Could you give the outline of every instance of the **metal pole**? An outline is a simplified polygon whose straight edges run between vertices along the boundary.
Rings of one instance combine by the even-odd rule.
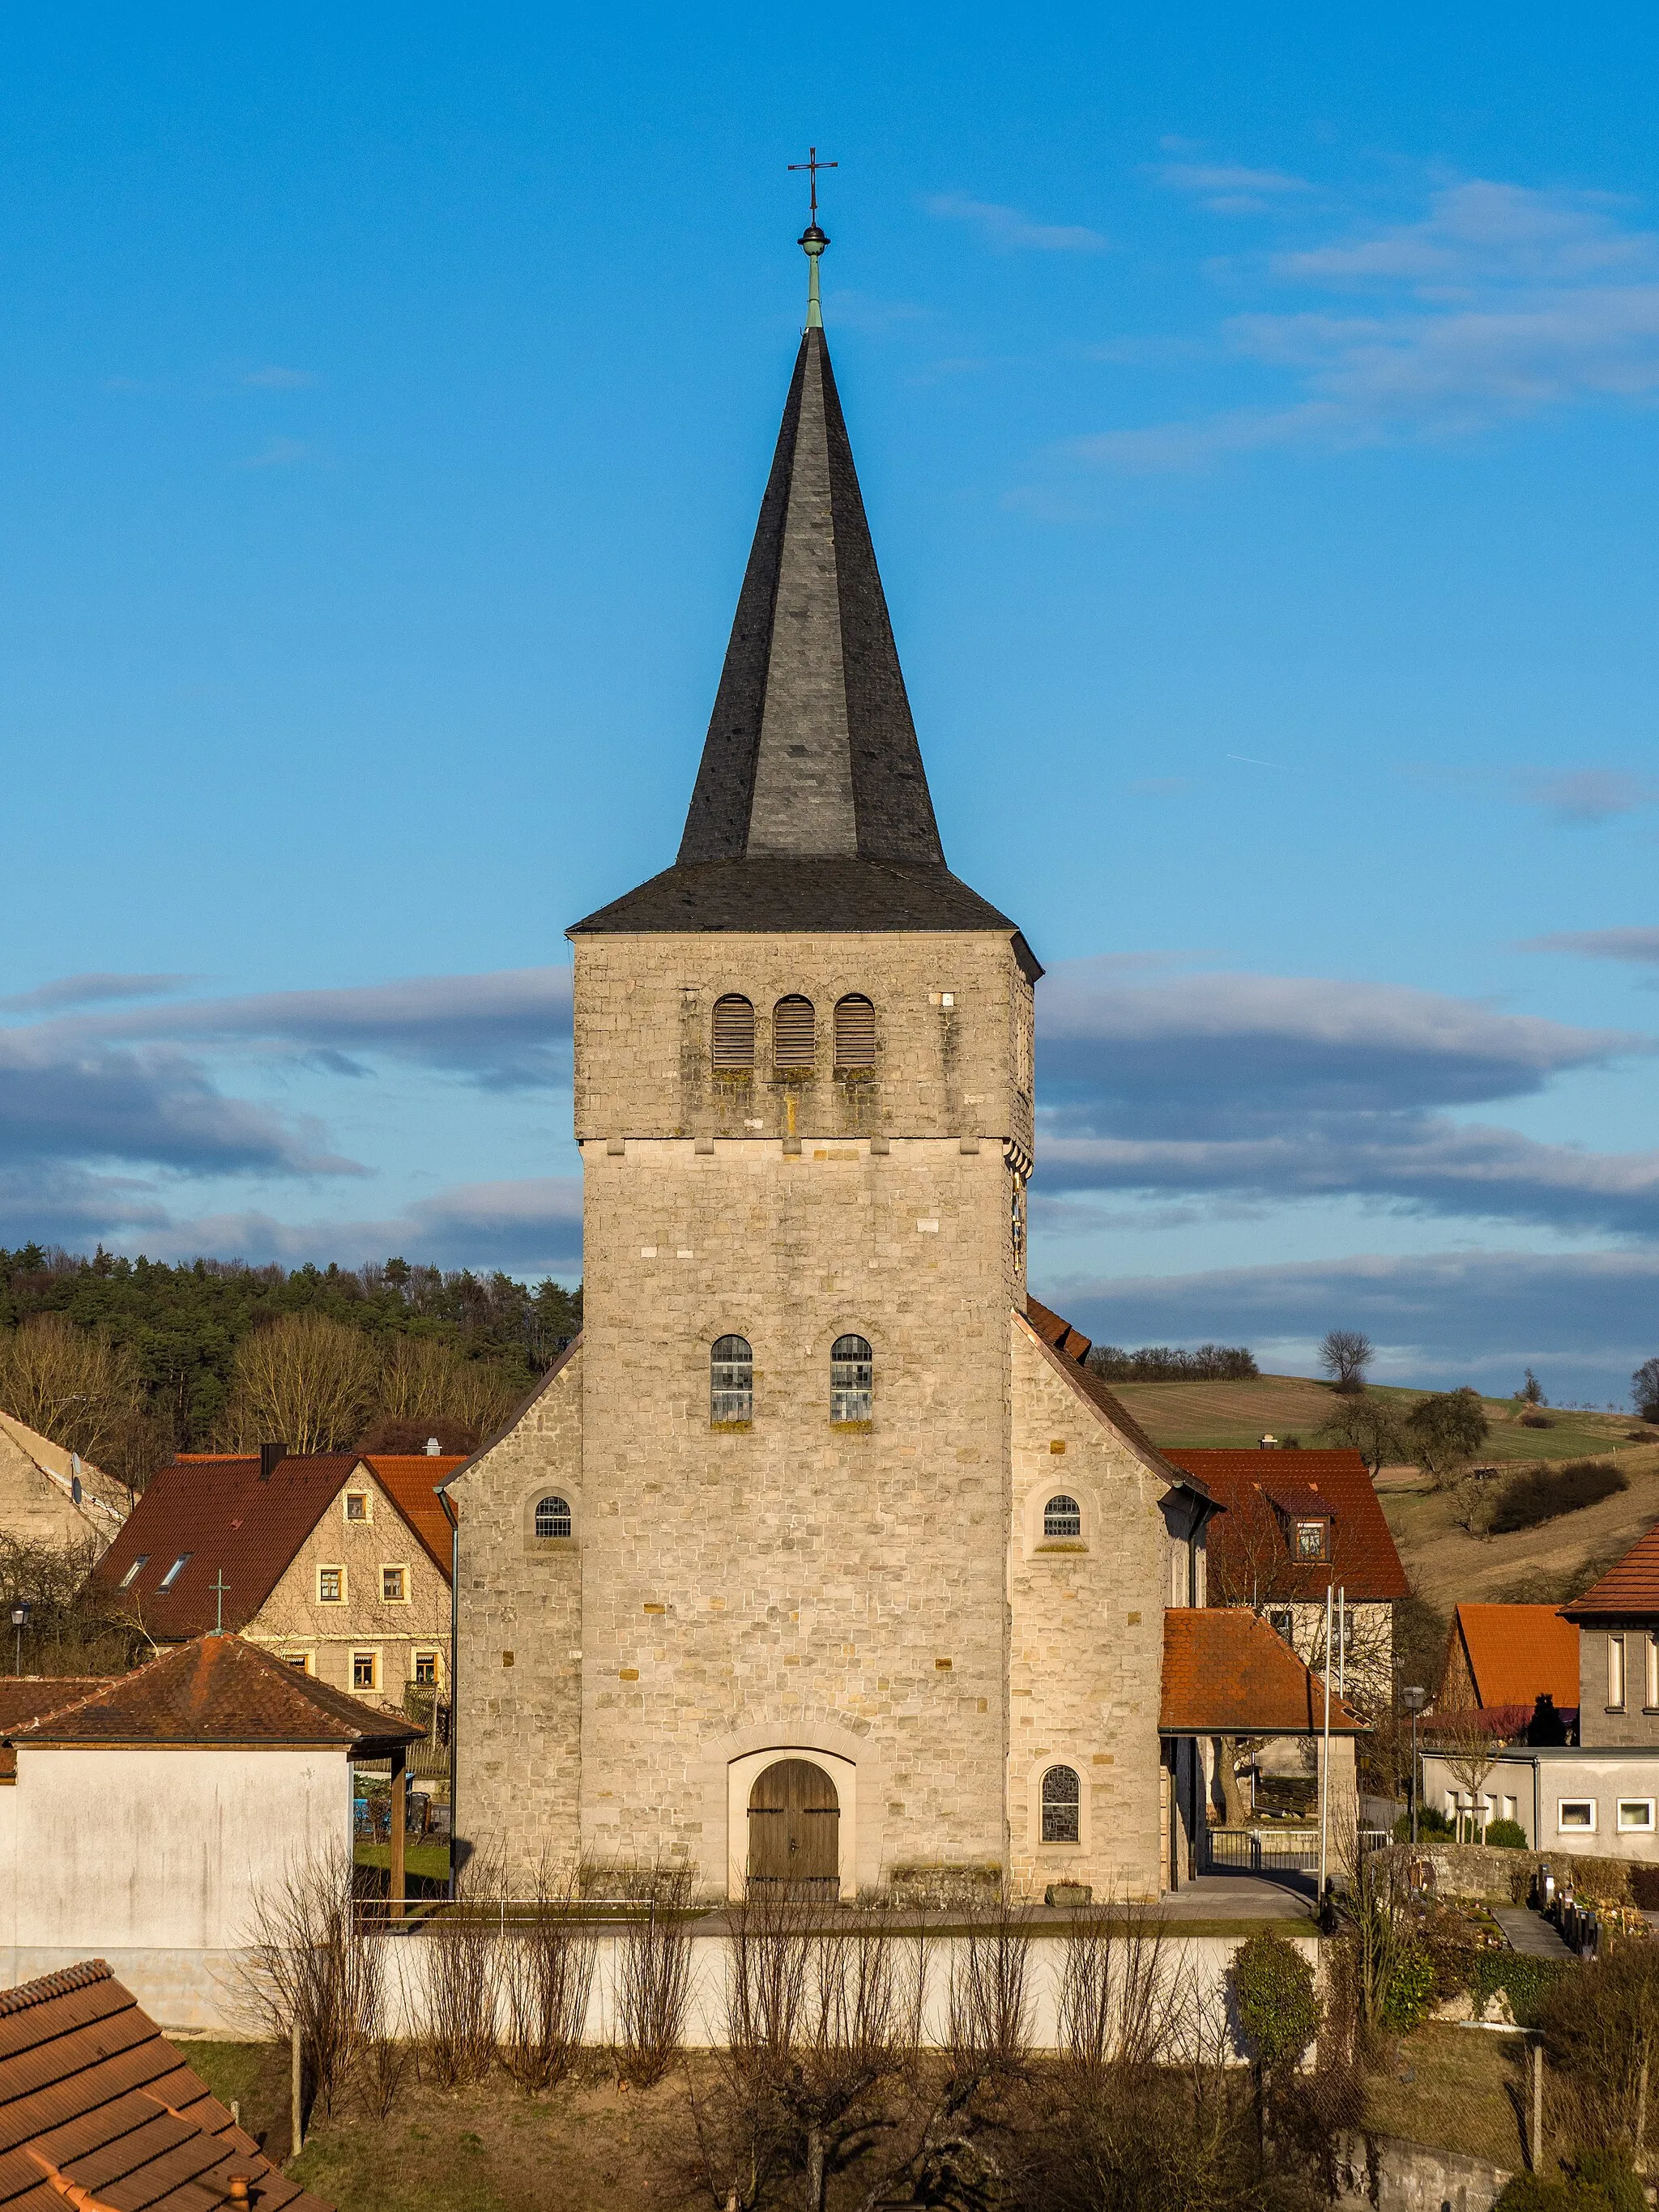
[[[302,2063],[301,2027],[297,2015],[291,2027],[291,2132],[290,2159],[297,2156],[303,2147]]]
[[[1324,1678],[1324,1714],[1321,1760],[1320,1801],[1319,1905],[1322,1912],[1326,1891],[1328,1850],[1328,1778],[1330,1713],[1330,1686],[1333,1594],[1332,1586],[1328,1583]]]
[[[1413,1705],[1412,1718],[1411,1828],[1412,1846],[1414,1850],[1418,1844],[1418,1814],[1419,1790],[1419,1751],[1418,1745],[1419,1709]]]
[[[1544,2155],[1543,2120],[1543,2051],[1541,2037],[1531,2041],[1531,2119],[1529,2148],[1531,2169],[1535,2175],[1541,2172]]]

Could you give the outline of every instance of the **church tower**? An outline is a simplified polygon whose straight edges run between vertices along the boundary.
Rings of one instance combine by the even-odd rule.
[[[1025,1296],[1025,1189],[1033,1146],[1033,958],[1017,927],[945,865],[817,305],[815,222],[811,302],[678,857],[671,867],[574,925],[574,1119],[584,1176],[584,1332],[512,1425],[459,1473],[458,1820],[520,1869],[554,1860],[684,1868],[704,1899],[781,1881],[846,1897],[941,1881],[1086,1879],[1156,1894],[1170,1829],[1157,1723],[1163,1593],[1187,1589],[1194,1519],[1170,1470],[1080,1365],[1086,1342]]]

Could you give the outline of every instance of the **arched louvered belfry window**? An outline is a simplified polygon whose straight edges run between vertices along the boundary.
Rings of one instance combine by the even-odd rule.
[[[816,1060],[816,1018],[812,1002],[804,996],[790,995],[779,1000],[773,1012],[773,1061],[778,1070],[802,1070],[812,1068]]]
[[[846,1334],[835,1340],[831,1349],[830,1376],[830,1418],[833,1423],[867,1423],[872,1419],[873,1387],[872,1346],[860,1335]]]
[[[876,1055],[875,1016],[872,1003],[861,994],[849,994],[838,1000],[834,1010],[835,1066],[839,1073],[873,1069]]]
[[[1048,1499],[1044,1509],[1043,1532],[1046,1540],[1076,1540],[1082,1536],[1082,1522],[1080,1506],[1075,1498],[1064,1494],[1056,1494]]]
[[[1058,1765],[1048,1769],[1042,1778],[1041,1793],[1041,1840],[1044,1844],[1080,1843],[1080,1782],[1077,1771],[1068,1766]]]
[[[715,1071],[747,1072],[753,1068],[755,1052],[755,1015],[752,1003],[741,994],[729,994],[719,998],[713,1009],[712,1039],[712,1062]]]
[[[715,1423],[749,1422],[752,1418],[753,1395],[753,1356],[749,1340],[730,1334],[716,1340],[711,1349],[711,1420]]]

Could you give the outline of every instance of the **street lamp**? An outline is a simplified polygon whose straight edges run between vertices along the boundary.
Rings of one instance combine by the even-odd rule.
[[[22,1597],[13,1603],[10,1615],[15,1635],[15,1674],[21,1677],[21,1653],[22,1633],[29,1620],[32,1609],[30,1600]]]
[[[1411,1844],[1415,1850],[1418,1841],[1419,1767],[1418,1732],[1419,1717],[1428,1700],[1428,1692],[1421,1686],[1405,1686],[1401,1692],[1401,1698],[1412,1716],[1411,1823]]]

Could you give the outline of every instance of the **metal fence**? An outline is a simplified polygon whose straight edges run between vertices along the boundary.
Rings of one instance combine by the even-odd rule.
[[[1244,1873],[1270,1876],[1294,1873],[1317,1874],[1320,1857],[1320,1832],[1317,1826],[1286,1826],[1208,1829],[1206,1836],[1206,1870],[1214,1873]],[[1363,1827],[1358,1832],[1361,1850],[1376,1849],[1389,1840],[1386,1831]]]

